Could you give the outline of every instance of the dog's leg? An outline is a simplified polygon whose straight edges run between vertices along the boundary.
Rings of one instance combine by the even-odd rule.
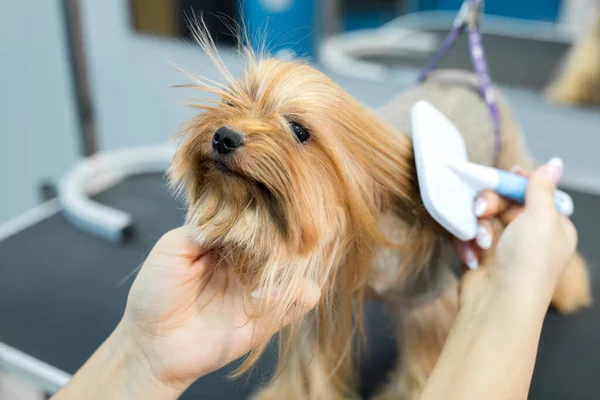
[[[455,277],[449,275],[447,284],[442,295],[433,300],[421,305],[412,307],[394,305],[394,298],[390,299],[394,313],[398,313],[400,321],[397,332],[397,336],[400,356],[396,369],[392,372],[387,385],[374,399],[379,400],[417,400],[428,379],[443,348],[445,341],[457,314],[458,302],[458,283]]]
[[[596,20],[592,27],[588,31],[581,41],[574,43],[572,48],[566,57],[562,70],[555,81],[553,82],[548,91],[548,96],[550,100],[558,103],[569,104],[587,104],[600,102],[600,10],[596,10]]]
[[[340,344],[341,353],[336,355],[335,359],[328,359],[320,352],[316,350],[317,331],[315,322],[303,324],[303,331],[297,337],[297,345],[292,348],[292,353],[288,363],[278,366],[274,380],[255,395],[252,400],[344,400],[355,399],[351,391],[351,351],[343,352],[344,344]]]
[[[553,295],[552,304],[560,313],[567,314],[573,313],[591,304],[592,300],[590,279],[587,265],[579,253],[577,253],[561,277]]]

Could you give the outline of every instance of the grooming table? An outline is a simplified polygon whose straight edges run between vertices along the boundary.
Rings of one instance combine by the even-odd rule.
[[[132,279],[126,279],[142,261],[161,234],[183,223],[183,206],[171,197],[164,181],[157,174],[134,177],[98,195],[97,200],[131,213],[137,223],[133,237],[122,246],[114,245],[80,232],[67,223],[55,202],[48,202],[22,217],[0,228],[0,366],[25,374],[50,391],[56,390],[75,372],[105,339],[120,319]],[[564,318],[551,311],[546,318],[530,398],[535,400],[592,399],[600,394],[600,382],[597,378],[600,363],[600,306],[569,318]],[[361,370],[361,392],[366,396],[382,383],[396,356],[392,327],[380,303],[368,304],[368,349],[364,357]],[[235,366],[229,366],[202,378],[184,395],[182,399],[246,399],[273,370],[275,350],[271,347],[249,378],[231,381],[225,377]],[[576,204],[575,222],[580,232],[580,250],[596,266],[600,260],[596,227],[600,225],[600,214],[596,212],[600,203],[600,197],[570,191]],[[594,267],[595,297],[600,298],[600,276]]]

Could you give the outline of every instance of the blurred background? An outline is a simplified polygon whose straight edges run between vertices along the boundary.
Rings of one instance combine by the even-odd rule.
[[[239,69],[232,51],[234,38],[228,32],[226,17],[237,22],[242,14],[251,32],[266,31],[274,53],[308,56],[366,104],[375,108],[410,83],[450,27],[461,0],[245,0],[240,8],[237,0],[72,0],[33,0],[26,2],[2,0],[0,4],[1,84],[0,98],[3,127],[0,148],[0,179],[4,188],[0,209],[0,221],[5,221],[29,209],[47,196],[62,174],[82,156],[95,152],[167,140],[191,111],[177,105],[186,95],[168,86],[184,82],[184,78],[173,70],[170,61],[201,74],[211,66],[190,39],[185,17],[195,12],[203,15],[211,32],[215,35],[232,70]],[[542,93],[589,13],[589,0],[487,0],[483,27],[492,75],[498,84],[515,88],[518,105],[543,102]],[[559,153],[566,159],[567,173],[579,183],[594,183],[594,155],[587,140],[598,140],[572,125],[546,121],[551,131],[534,126],[547,117],[552,119],[552,112],[540,106],[531,110],[518,108],[535,154],[542,159]],[[471,68],[465,44],[462,40],[442,65]]]
[[[274,57],[305,56],[358,99],[374,109],[415,82],[419,70],[438,47],[461,6],[461,0],[209,0],[0,0],[0,241],[0,346],[0,368],[25,378],[28,383],[0,384],[0,399],[24,398],[36,398],[36,393],[25,394],[32,382],[45,393],[51,392],[90,354],[118,317],[127,288],[117,284],[143,257],[148,247],[163,230],[182,221],[182,206],[170,198],[161,179],[132,182],[128,189],[121,187],[99,199],[133,210],[148,209],[139,242],[112,247],[70,228],[60,217],[55,198],[61,178],[77,163],[93,154],[166,142],[193,112],[180,105],[187,93],[170,86],[187,82],[172,66],[172,62],[194,73],[210,75],[211,63],[192,40],[186,18],[195,14],[203,16],[220,49],[223,59],[234,75],[242,71],[228,27],[242,20],[254,37],[266,37]],[[586,38],[597,14],[593,0],[487,0],[482,27],[485,47],[493,79],[509,98],[524,129],[532,154],[541,161],[560,155],[566,164],[564,187],[581,194],[592,211],[599,203],[596,196],[600,194],[600,108],[590,99],[559,104],[545,95],[573,46]],[[472,69],[464,37],[444,60],[442,66]],[[114,255],[95,269],[84,259],[109,252]],[[48,316],[73,328],[80,334],[66,333],[49,325]],[[44,374],[27,372],[27,361],[46,369]],[[83,287],[93,280],[99,287]],[[23,262],[25,254],[37,257]],[[84,329],[82,319],[93,325]],[[68,292],[82,282],[77,292]]]

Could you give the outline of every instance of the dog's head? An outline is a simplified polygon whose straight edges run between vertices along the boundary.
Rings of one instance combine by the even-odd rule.
[[[185,185],[189,203],[188,219],[199,242],[228,254],[242,252],[247,263],[241,270],[243,280],[258,273],[270,259],[285,264],[291,260],[305,260],[347,238],[374,239],[377,235],[377,222],[385,195],[378,176],[389,161],[376,151],[389,145],[391,138],[381,139],[382,135],[372,133],[384,125],[322,73],[305,63],[283,61],[265,58],[251,63],[241,78],[218,90],[222,99],[211,106],[203,106],[204,111],[187,124],[184,140],[178,150],[172,167],[172,177]],[[307,277],[322,281],[324,271],[314,270]],[[250,266],[252,260],[258,261],[256,266]]]
[[[336,95],[339,90],[323,75],[307,65],[264,59],[259,61],[239,80],[222,89],[220,103],[209,107],[189,124],[185,141],[178,151],[173,168],[174,176],[185,181],[189,198],[189,221],[195,228],[196,240],[211,246],[235,249],[255,258],[264,259],[279,255],[284,259],[308,256],[317,247],[331,242],[347,226],[343,192],[348,189],[341,168],[356,168],[356,161],[343,143],[350,137],[341,137],[338,114],[342,113],[343,99]]]
[[[345,311],[326,304],[322,309],[332,314],[349,314],[353,308],[354,294],[361,294],[366,282],[371,252],[376,245],[384,241],[379,228],[379,218],[384,209],[392,206],[411,214],[409,205],[417,197],[410,142],[357,102],[324,74],[304,62],[258,57],[250,52],[243,75],[236,80],[227,73],[209,39],[200,35],[200,42],[222,71],[226,82],[222,85],[197,77],[193,87],[216,94],[220,98],[208,105],[196,105],[203,110],[187,124],[171,169],[171,180],[185,189],[189,201],[188,219],[196,240],[214,251],[219,261],[232,266],[242,282],[251,290],[281,286],[280,312],[289,312],[296,286],[306,279],[315,280],[323,289],[323,302],[340,301],[334,290],[341,284],[346,292]]]

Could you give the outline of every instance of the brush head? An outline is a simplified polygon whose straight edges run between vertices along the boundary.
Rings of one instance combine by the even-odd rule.
[[[475,238],[477,229],[477,219],[473,211],[473,201],[477,194],[475,190],[459,178],[453,171],[448,163],[459,164],[469,162],[464,141],[458,130],[450,120],[432,105],[425,101],[418,101],[412,108],[412,121],[413,143],[419,186],[424,205],[431,216],[444,228],[460,240],[466,241]]]

